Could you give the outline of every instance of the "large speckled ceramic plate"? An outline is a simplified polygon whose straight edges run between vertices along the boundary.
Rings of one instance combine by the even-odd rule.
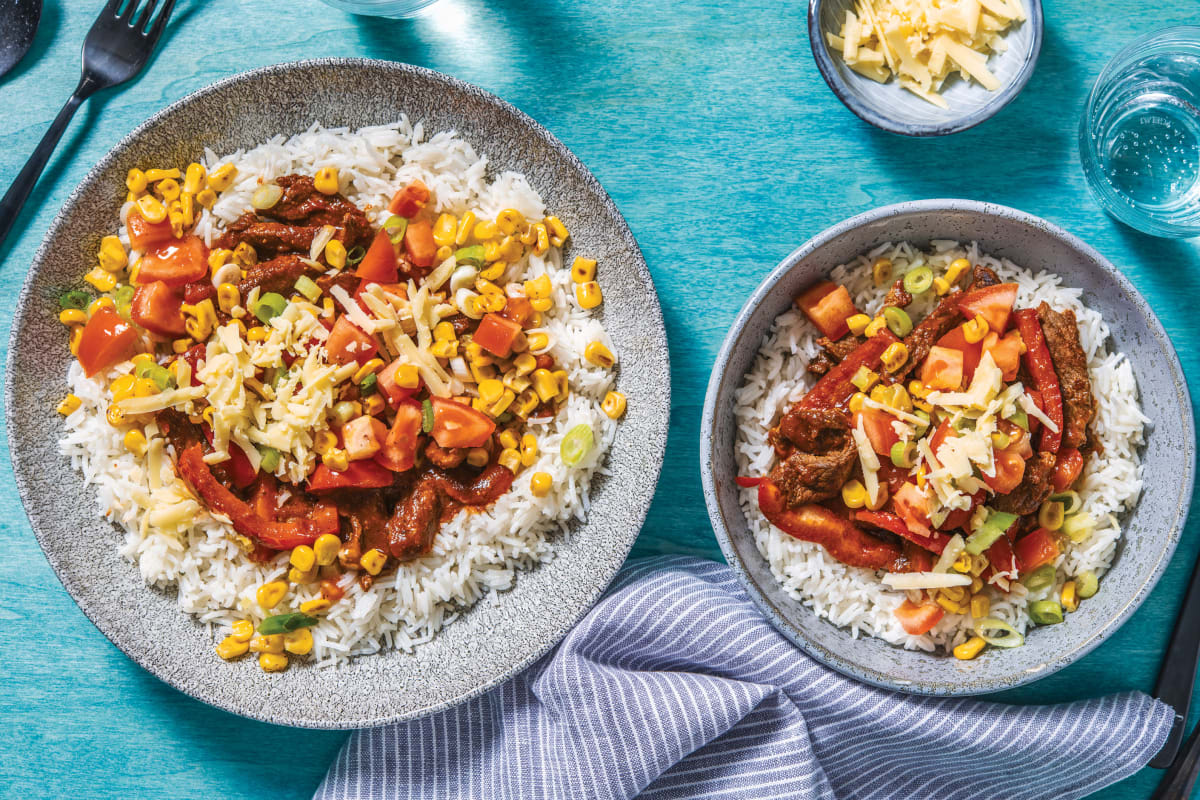
[[[1010,208],[964,200],[928,200],[883,207],[849,219],[817,235],[785,259],[756,290],[737,317],[721,349],[708,389],[703,417],[700,450],[702,477],[709,514],[724,554],[754,601],[782,633],[819,661],[846,674],[881,687],[931,695],[971,695],[1015,687],[1049,675],[1087,654],[1118,628],[1146,598],[1168,564],[1186,520],[1193,488],[1195,440],[1188,389],[1177,355],[1155,314],[1120,271],[1082,241],[1041,219]],[[1122,519],[1124,532],[1112,568],[1101,581],[1098,593],[1059,625],[1034,628],[1021,648],[988,648],[974,661],[960,661],[948,655],[908,651],[870,636],[856,637],[822,618],[785,591],[758,550],[739,504],[736,477],[734,398],[769,328],[802,288],[883,242],[907,241],[927,245],[931,239],[976,240],[984,252],[1011,260],[1032,271],[1047,270],[1061,275],[1065,286],[1082,288],[1084,304],[1103,313],[1112,333],[1110,348],[1128,356],[1138,385],[1143,412],[1150,418],[1143,453],[1144,489],[1138,505]]]
[[[515,108],[474,87],[427,70],[401,64],[361,60],[317,60],[269,67],[224,80],[171,105],[134,131],[88,174],[52,224],[22,292],[11,336],[7,394],[9,439],[19,491],[41,546],[69,593],[101,631],[140,665],[187,694],[228,710],[272,723],[347,729],[412,718],[457,704],[505,680],[549,650],[597,600],[623,562],[644,520],[663,458],[669,414],[669,366],[662,315],[646,264],[621,214],[589,171],[550,133]],[[100,238],[117,213],[124,177],[129,167],[195,161],[207,146],[219,153],[255,145],[278,134],[299,133],[314,123],[355,127],[393,122],[405,113],[429,132],[453,128],[490,160],[492,170],[520,170],[572,231],[574,247],[599,260],[605,300],[602,317],[622,361],[617,384],[630,401],[607,461],[613,476],[595,483],[589,519],[558,538],[556,559],[519,575],[514,589],[477,605],[412,654],[393,652],[360,658],[336,670],[296,666],[281,674],[265,675],[250,658],[230,665],[217,659],[207,631],[176,606],[174,593],[147,588],[135,566],[117,555],[121,534],[98,516],[94,493],[56,452],[62,424],[52,410],[64,393],[69,354],[56,315],[56,288],[75,283],[93,263]]]

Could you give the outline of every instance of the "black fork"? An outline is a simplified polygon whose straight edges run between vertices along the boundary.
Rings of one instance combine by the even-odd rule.
[[[79,106],[96,91],[118,85],[134,77],[148,61],[173,9],[175,0],[165,0],[156,16],[159,0],[108,0],[85,40],[82,52],[82,77],[76,89],[57,116],[13,184],[0,202],[0,245],[4,241],[61,137]]]

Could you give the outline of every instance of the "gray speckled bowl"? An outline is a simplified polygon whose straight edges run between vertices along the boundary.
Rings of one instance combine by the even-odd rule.
[[[786,258],[757,289],[737,317],[719,353],[706,396],[700,446],[702,478],[709,514],[724,555],[758,606],[782,633],[813,657],[840,672],[878,686],[920,694],[970,695],[1012,688],[1051,674],[1090,652],[1125,621],[1148,595],[1170,560],[1186,518],[1192,492],[1195,443],[1189,394],[1179,362],[1167,335],[1146,302],[1116,268],[1082,241],[1041,219],[1009,208],[966,200],[928,200],[883,207],[849,219],[821,233]],[[1083,288],[1086,305],[1102,312],[1113,333],[1113,346],[1129,357],[1139,388],[1143,411],[1152,420],[1143,454],[1145,488],[1138,506],[1124,519],[1124,535],[1111,571],[1102,580],[1099,591],[1062,624],[1034,629],[1023,647],[1007,650],[990,648],[974,661],[901,649],[874,637],[852,638],[848,632],[821,618],[783,590],[757,549],[739,504],[736,484],[734,396],[775,318],[788,308],[801,289],[835,267],[884,242],[907,240],[925,244],[931,239],[978,240],[981,249],[1035,271],[1044,269],[1061,274],[1065,285]]]
[[[459,703],[505,680],[551,648],[599,597],[623,562],[644,520],[663,458],[669,414],[669,364],[661,313],[647,267],[621,214],[589,171],[550,133],[515,108],[474,87],[427,70],[401,64],[360,60],[320,60],[273,66],[227,79],[175,103],[136,129],[91,171],[58,215],[37,254],[20,299],[11,335],[7,393],[9,440],[19,492],[41,546],[69,593],[100,630],[139,664],[182,691],[226,710],[274,723],[327,728],[361,727],[417,717]],[[220,153],[256,144],[277,134],[300,132],[317,120],[328,126],[358,126],[392,122],[404,112],[430,132],[453,128],[491,159],[492,168],[523,171],[572,232],[575,249],[599,259],[605,299],[603,315],[622,363],[618,387],[629,396],[628,410],[608,458],[613,477],[595,483],[590,519],[559,538],[556,559],[518,576],[515,587],[493,603],[483,601],[413,654],[393,652],[358,659],[346,667],[323,670],[296,665],[283,674],[265,675],[250,658],[229,665],[217,658],[205,629],[177,607],[173,593],[148,589],[135,566],[117,556],[121,534],[98,516],[95,495],[56,451],[62,424],[53,409],[64,393],[69,353],[57,313],[57,288],[77,282],[94,261],[99,239],[116,217],[128,168],[150,164],[186,164],[200,156],[205,145]]]
[[[1004,38],[1009,50],[989,58],[988,67],[1004,85],[992,92],[973,82],[969,84],[955,75],[942,94],[951,108],[942,110],[900,87],[894,77],[885,84],[880,84],[855,72],[846,65],[839,54],[831,49],[825,36],[825,31],[840,32],[847,10],[857,6],[857,0],[810,0],[808,19],[810,43],[815,61],[825,81],[846,107],[863,120],[884,130],[908,136],[935,136],[956,133],[984,122],[1014,99],[1024,87],[1033,73],[1042,43],[1044,23],[1041,0],[1023,0],[1029,19],[1012,28]]]

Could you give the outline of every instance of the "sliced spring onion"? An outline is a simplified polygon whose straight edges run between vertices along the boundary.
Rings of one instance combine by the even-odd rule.
[[[901,308],[889,306],[883,310],[883,316],[889,330],[898,337],[902,338],[910,333],[913,327],[911,317]]]
[[[1061,529],[1063,533],[1075,543],[1079,543],[1087,539],[1095,531],[1095,520],[1088,513],[1077,513],[1068,517],[1062,522]]]
[[[1063,610],[1061,605],[1056,601],[1050,600],[1034,601],[1029,605],[1028,612],[1030,619],[1037,624],[1042,625],[1056,624],[1063,622]]]
[[[392,244],[398,244],[403,240],[408,224],[408,219],[396,215],[392,215],[386,219],[382,227]]]
[[[860,365],[854,375],[851,379],[851,383],[860,391],[867,392],[873,383],[873,379],[878,377],[875,373],[865,365]]]
[[[957,573],[945,572],[941,573],[931,572],[911,572],[907,573],[887,573],[880,581],[894,589],[903,590],[936,589],[969,586],[972,581],[970,576]]]
[[[434,414],[431,402],[427,397],[422,402],[422,429],[424,433],[430,433],[434,426]]]
[[[131,302],[135,294],[135,290],[133,286],[129,285],[122,285],[115,290],[112,295],[114,302],[117,306],[127,305]]]
[[[586,424],[579,424],[569,430],[562,440],[560,446],[560,456],[565,466],[574,466],[580,463],[591,449],[594,443],[594,435],[591,427]]]
[[[157,364],[144,362],[139,364],[135,370],[135,376],[138,378],[148,378],[153,381],[160,392],[174,387],[174,378],[170,372],[165,368]]]
[[[1029,431],[1029,422],[1027,413],[1021,409],[1017,409],[1012,415],[1006,418],[1010,422],[1020,427],[1026,431]]]
[[[61,308],[65,310],[69,309],[82,310],[88,306],[92,299],[90,295],[86,292],[78,290],[73,290],[62,293],[59,297],[59,304]]]
[[[350,401],[340,401],[334,405],[332,410],[334,418],[344,425],[356,416],[355,404]]]
[[[1056,567],[1052,564],[1044,564],[1025,576],[1021,581],[1024,586],[1031,592],[1036,592],[1046,588],[1054,583],[1056,575]]]
[[[253,310],[254,316],[264,323],[267,323],[276,316],[282,314],[287,305],[287,301],[282,295],[272,292],[268,292],[260,296]]]
[[[908,271],[903,278],[903,286],[905,290],[911,294],[916,295],[922,294],[930,289],[933,283],[934,278],[932,269],[927,266],[921,266]]]
[[[311,302],[315,302],[321,296],[322,291],[318,285],[310,278],[306,275],[302,275],[296,281],[294,285],[295,290],[306,298]]]
[[[1086,571],[1075,576],[1077,596],[1082,599],[1086,599],[1095,595],[1098,589],[1098,579],[1094,572]]]
[[[1038,522],[1039,526],[1048,530],[1053,531],[1057,530],[1063,526],[1065,514],[1065,508],[1063,503],[1051,500],[1042,504],[1038,512]]]
[[[992,445],[995,450],[1005,450],[1011,443],[1011,437],[1002,431],[996,431],[991,434]]]
[[[1003,648],[1010,648],[1023,645],[1024,637],[1010,624],[993,616],[979,620],[975,625],[975,632],[990,645]],[[1002,635],[996,635],[997,631]]]
[[[347,254],[346,261],[347,265],[356,265],[365,257],[366,251],[361,245],[352,248]]]
[[[949,571],[951,567],[965,548],[965,543],[961,534],[955,534],[947,543],[932,571],[936,573],[943,573]]]
[[[922,424],[917,426],[916,435],[919,437],[923,435],[928,430],[931,421],[928,412],[922,409],[914,409],[913,414],[922,420]]]
[[[266,472],[273,473],[278,466],[280,458],[280,454],[277,449],[266,446],[257,446],[260,454],[260,468]]]
[[[282,189],[276,184],[262,184],[253,193],[251,199],[251,206],[257,210],[266,210],[272,208],[278,203],[282,196]]]
[[[1082,501],[1077,491],[1068,491],[1052,494],[1048,500],[1064,503],[1064,513],[1069,516],[1077,513],[1081,509]]]
[[[300,612],[293,612],[267,617],[261,622],[258,629],[260,634],[265,635],[281,634],[318,624],[318,619]]]
[[[914,441],[902,442],[898,441],[891,446],[890,457],[893,465],[900,468],[910,468],[914,465],[917,452],[917,445]]]
[[[361,396],[365,397],[375,393],[377,390],[377,376],[374,372],[364,378],[359,385],[359,392]]]
[[[1017,515],[1008,512],[991,511],[980,527],[967,538],[965,550],[972,555],[980,555],[994,544],[1017,521]]]
[[[468,264],[477,267],[481,266],[484,262],[485,254],[484,246],[480,245],[474,245],[460,248],[453,253],[457,264]]]

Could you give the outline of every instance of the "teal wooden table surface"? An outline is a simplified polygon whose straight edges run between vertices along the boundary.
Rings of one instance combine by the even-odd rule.
[[[482,86],[521,108],[556,134],[591,168],[625,214],[645,254],[661,298],[671,344],[673,391],[672,424],[664,477],[634,555],[677,552],[720,558],[704,508],[697,463],[700,414],[709,369],[728,325],[744,299],[780,258],[828,225],[871,207],[911,199],[954,196],[994,201],[1041,215],[1079,235],[1122,268],[1157,311],[1178,348],[1189,380],[1200,378],[1200,341],[1194,308],[1200,297],[1200,244],[1142,237],[1105,217],[1087,193],[1077,159],[1076,127],[1086,92],[1106,59],[1130,39],[1157,26],[1199,21],[1195,4],[1152,0],[1057,0],[1046,5],[1047,28],[1040,63],[1027,88],[1008,108],[977,129],[944,139],[910,140],[879,132],[847,113],[822,82],[809,53],[803,2],[684,0],[443,0],[426,16],[404,22],[351,17],[310,0],[182,0],[153,63],[136,82],[93,98],[78,115],[9,240],[0,249],[0,340],[6,344],[13,303],[37,245],[73,186],[126,132],[163,106],[213,81],[252,67],[310,57],[363,56],[417,63]],[[272,727],[217,711],[175,691],[133,664],[85,619],[58,582],[38,548],[16,495],[7,452],[0,454],[0,729],[0,794],[11,797],[296,797],[311,794],[346,734]],[[78,79],[79,46],[101,3],[97,0],[48,0],[34,47],[15,72],[0,80],[0,188],[9,184]],[[1142,609],[1107,643],[1068,670],[996,699],[1021,703],[1053,702],[1127,689],[1150,690],[1199,544],[1200,522],[1194,518],[1168,572]],[[1160,773],[1146,769],[1102,794],[1120,800],[1148,797]]]

